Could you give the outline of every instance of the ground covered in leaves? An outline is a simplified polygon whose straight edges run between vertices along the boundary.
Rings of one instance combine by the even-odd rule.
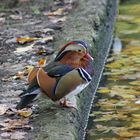
[[[101,140],[140,140],[140,33],[139,35],[140,29],[140,18],[139,14],[140,10],[139,5],[140,7],[140,2],[131,0],[123,3],[120,7],[120,12],[116,26],[117,30],[117,34],[120,38],[116,38],[113,48],[113,52],[108,58],[104,74],[104,80],[102,84],[97,93],[100,99],[96,103],[93,108],[94,111],[91,115],[92,124],[92,128],[88,132],[88,140],[94,139]]]
[[[27,76],[33,67],[34,66],[40,66],[47,62],[47,63],[54,57],[56,52],[58,48],[54,47],[54,43],[53,42],[57,39],[56,34],[61,34],[61,30],[63,30],[63,26],[68,16],[72,10],[77,4],[76,0],[63,0],[65,1],[57,0],[52,1],[50,0],[33,0],[17,0],[13,1],[2,1],[0,5],[0,59],[0,139],[6,140],[9,139],[17,140],[24,139],[28,139],[29,134],[28,133],[34,129],[32,125],[32,118],[37,116],[36,112],[33,116],[31,109],[18,111],[14,109],[16,104],[19,100],[18,96],[27,85]]]

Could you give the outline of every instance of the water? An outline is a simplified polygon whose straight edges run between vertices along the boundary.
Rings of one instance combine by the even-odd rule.
[[[125,1],[123,0],[119,8],[119,14],[117,20],[115,37],[116,35],[114,46],[113,44],[112,52],[108,58],[105,69],[103,79],[98,90],[97,95],[98,99],[94,103],[90,117],[89,125],[87,131],[87,140],[140,140],[140,1],[136,0],[129,0]]]

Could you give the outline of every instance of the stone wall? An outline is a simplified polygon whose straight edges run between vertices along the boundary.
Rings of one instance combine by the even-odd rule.
[[[37,116],[33,121],[34,127],[35,128],[31,135],[31,139],[42,140],[46,139],[49,140],[80,140],[84,139],[85,135],[85,131],[90,111],[101,76],[104,68],[104,64],[110,49],[111,44],[112,40],[112,35],[114,27],[117,10],[117,0],[89,0],[85,1],[83,0],[79,0],[72,12],[66,23],[62,32],[57,34],[57,38],[55,44],[56,47],[62,44],[62,39],[64,43],[65,42],[75,39],[82,39],[86,40],[90,43],[91,47],[90,51],[95,58],[94,66],[95,74],[91,83],[77,98],[78,102],[78,111],[72,110],[74,109],[62,108],[51,102],[41,101],[41,105],[38,118]]]

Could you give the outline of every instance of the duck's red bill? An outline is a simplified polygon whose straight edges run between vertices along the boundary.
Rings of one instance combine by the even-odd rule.
[[[85,57],[86,55],[86,58],[93,60],[95,59],[88,53],[86,53]]]

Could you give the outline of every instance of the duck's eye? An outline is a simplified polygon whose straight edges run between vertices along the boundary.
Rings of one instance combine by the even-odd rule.
[[[78,52],[81,52],[83,50],[78,50]]]

